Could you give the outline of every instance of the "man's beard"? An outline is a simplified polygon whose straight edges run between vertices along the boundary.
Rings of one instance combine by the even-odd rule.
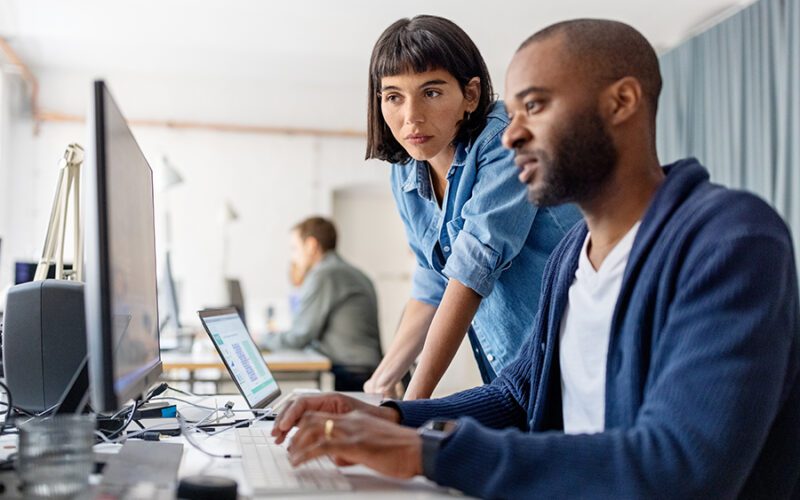
[[[538,187],[528,186],[528,199],[538,206],[551,206],[571,202],[579,202],[591,199],[602,189],[614,170],[618,157],[618,152],[597,110],[592,108],[574,117],[571,122],[561,129],[561,133],[556,136],[555,157],[540,149],[531,151],[539,161],[543,179]]]

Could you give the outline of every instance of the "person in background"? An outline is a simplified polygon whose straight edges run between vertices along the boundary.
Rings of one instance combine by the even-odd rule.
[[[261,341],[261,346],[270,350],[285,348],[297,349],[310,347],[331,358],[336,391],[360,391],[380,361],[382,355],[380,341],[376,292],[371,281],[364,273],[341,258],[336,252],[337,234],[333,222],[320,217],[311,217],[294,226],[291,232],[291,260],[295,278],[301,285],[299,291],[299,302],[291,327],[288,331],[266,334]]]
[[[512,152],[502,148],[501,137],[509,122],[502,103],[496,101],[489,73],[480,52],[467,34],[451,21],[436,16],[420,16],[395,22],[384,31],[375,45],[370,61],[367,157],[391,162],[391,186],[410,246],[417,259],[411,293],[390,349],[364,390],[390,395],[418,356],[420,360],[405,394],[406,399],[429,398],[467,334],[484,383],[492,381],[515,357],[530,330],[537,305],[542,273],[549,255],[567,231],[581,218],[575,205],[537,207],[526,202],[525,186],[517,180]]]
[[[800,312],[797,271],[790,231],[772,207],[754,195],[711,183],[708,171],[693,157],[662,166],[656,154],[656,113],[661,85],[658,57],[648,41],[632,27],[613,21],[586,19],[558,23],[531,36],[516,52],[507,72],[505,96],[510,119],[503,143],[513,151],[532,200],[541,205],[576,201],[586,217],[557,246],[546,268],[538,314],[520,355],[493,383],[440,399],[388,402],[378,408],[338,394],[296,399],[283,408],[272,432],[280,443],[295,423],[300,425],[287,451],[295,465],[325,454],[341,463],[360,463],[397,478],[422,474],[444,486],[481,498],[799,498],[800,486]]]

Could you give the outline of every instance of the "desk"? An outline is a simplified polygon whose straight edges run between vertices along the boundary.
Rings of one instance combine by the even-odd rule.
[[[292,500],[317,499],[349,499],[353,498],[374,499],[405,499],[412,498],[420,500],[454,498],[449,490],[439,487],[421,476],[410,480],[397,480],[386,478],[362,466],[341,468],[344,474],[353,487],[352,491],[337,493],[321,492],[317,494],[291,495]],[[195,475],[217,475],[231,478],[237,481],[240,499],[252,499],[250,488],[245,482],[240,459],[236,458],[225,459],[209,457],[190,445],[184,437],[175,437],[164,440],[168,442],[178,442],[184,444],[183,458],[178,475],[184,477]],[[198,433],[193,434],[195,441],[207,451],[214,453],[239,455],[240,449],[233,430],[211,437]],[[0,458],[4,458],[15,450],[17,435],[7,435],[0,438]],[[95,448],[95,452],[110,453],[118,452],[119,445],[98,444]],[[245,407],[244,402],[240,395],[220,395],[215,398],[235,401],[238,408]],[[14,488],[10,488],[4,493],[11,498],[23,498]],[[9,479],[8,475],[13,473],[6,473],[6,478],[0,473],[0,481],[5,479],[10,486],[18,479]],[[213,397],[195,399],[197,404],[208,404]],[[254,425],[271,427],[272,422],[259,422]],[[93,476],[93,484],[98,484],[100,476]],[[162,496],[148,498],[152,500]],[[179,408],[185,405],[179,403]]]
[[[322,493],[310,495],[290,495],[292,499],[322,498],[327,499],[349,499],[353,497],[368,499],[407,499],[411,497],[421,500],[428,499],[452,498],[450,492],[421,477],[410,480],[397,480],[386,478],[362,466],[354,466],[341,469],[353,487],[353,491],[332,493]],[[183,477],[200,474],[225,476],[236,480],[239,486],[240,498],[251,498],[251,492],[244,479],[241,462],[238,458],[224,459],[208,457],[197,450],[183,440],[185,446],[184,457],[178,476]],[[197,434],[196,441],[208,451],[215,453],[225,453],[238,454],[240,448],[232,431],[209,438]],[[260,422],[255,425],[271,427],[271,422]]]
[[[284,350],[261,354],[270,369],[280,382],[279,374],[306,374],[320,386],[322,374],[331,370],[331,360],[325,356],[310,350]],[[161,353],[163,372],[168,375],[165,379],[185,381],[189,383],[191,388],[196,379],[195,374],[196,370],[209,369],[227,370],[217,352],[181,353],[167,351]],[[185,370],[189,372],[188,379],[171,379],[167,372]]]
[[[324,493],[309,495],[290,495],[293,500],[317,498],[330,499],[349,499],[353,497],[368,499],[406,499],[412,497],[420,500],[450,498],[454,497],[448,490],[440,487],[420,476],[411,480],[396,480],[384,477],[363,466],[354,466],[341,469],[354,489],[348,492]],[[220,475],[237,480],[240,498],[251,498],[251,491],[245,482],[240,459],[236,458],[227,459],[211,458],[194,448],[183,438],[171,438],[184,443],[184,455],[178,477],[184,477],[200,474]],[[239,455],[240,449],[233,430],[211,437],[198,433],[194,434],[194,440],[207,451],[222,454],[226,453]],[[381,397],[359,393],[348,394],[371,404],[377,404]],[[233,396],[218,396],[216,398],[235,401],[237,407],[245,407],[243,398],[237,394]],[[263,421],[253,424],[260,427],[272,428],[272,422]],[[200,398],[196,403],[207,404],[211,401]]]

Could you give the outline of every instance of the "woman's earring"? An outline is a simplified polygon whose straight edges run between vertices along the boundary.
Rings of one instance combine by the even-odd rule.
[[[470,120],[471,114],[470,112],[466,112],[465,122],[466,121],[468,122]]]

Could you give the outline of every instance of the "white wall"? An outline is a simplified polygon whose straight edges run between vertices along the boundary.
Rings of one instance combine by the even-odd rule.
[[[0,237],[4,240],[0,245],[0,289],[2,291],[4,280],[9,273],[7,262],[9,262],[6,256],[8,253],[4,247],[8,245],[7,240],[8,228],[9,198],[10,187],[9,176],[10,170],[5,160],[7,147],[7,141],[6,136],[8,120],[7,78],[1,67],[0,70]],[[4,308],[4,303],[0,294],[0,309]]]
[[[388,190],[388,164],[364,160],[365,139],[253,134],[133,126],[133,132],[154,172],[157,244],[159,258],[165,241],[164,210],[171,210],[173,270],[177,281],[182,323],[197,326],[196,310],[225,303],[223,274],[241,279],[248,321],[255,333],[264,328],[266,306],[275,305],[282,320],[287,321],[289,230],[294,223],[311,214],[335,215],[335,193],[346,193],[351,209],[359,210],[359,192],[368,197],[381,193],[382,244],[393,246],[387,255],[403,255],[401,267],[412,261],[405,247],[405,236]],[[118,75],[107,80],[119,106],[128,118],[172,119],[305,127],[365,129],[365,109],[338,109],[335,89],[291,88],[278,95],[265,88],[263,101],[229,106],[203,101],[220,94],[220,82],[197,82],[171,77],[162,81],[152,77]],[[15,260],[36,260],[41,252],[58,173],[58,162],[66,145],[74,141],[86,145],[87,129],[82,123],[43,123],[36,135],[22,93],[15,104],[6,140],[3,166],[0,193],[7,215],[0,214],[0,230],[4,238],[0,286],[6,287],[13,279],[12,264]],[[42,108],[85,115],[92,77],[60,72],[41,72]],[[389,346],[406,296],[399,297],[397,291],[410,288],[410,272],[389,272],[389,281],[401,281],[382,288],[390,297],[381,298],[384,345]],[[468,350],[464,350],[444,379],[440,394],[453,392],[480,382]],[[223,225],[220,213],[227,199],[240,215],[229,227],[229,259],[223,271]],[[185,181],[165,192],[159,189],[165,155]],[[364,221],[340,210],[345,235]],[[368,271],[377,282],[386,277],[382,270]],[[343,253],[352,253],[352,245],[343,239]],[[232,84],[229,99],[236,103],[236,84]],[[205,111],[190,112],[190,103],[194,103]]]
[[[227,274],[241,278],[250,319],[262,323],[267,303],[284,300],[287,294],[288,230],[295,222],[311,214],[331,215],[334,189],[356,183],[387,184],[389,168],[379,162],[364,162],[365,140],[236,133],[144,127],[134,127],[133,131],[153,169],[157,185],[164,155],[182,175],[185,182],[164,193],[156,189],[157,240],[163,244],[163,210],[169,207],[172,214],[174,271],[179,287],[183,321],[193,322],[197,308],[224,303],[222,280],[222,224],[219,211],[228,199],[239,213],[239,220],[230,224],[230,260],[227,265]],[[85,125],[44,123],[36,136],[28,116],[16,116],[9,131],[7,171],[11,181],[4,185],[10,212],[7,218],[8,246],[4,240],[4,267],[0,277],[4,286],[12,279],[10,266],[13,259],[36,259],[40,253],[56,183],[58,160],[69,142],[86,143],[87,133]],[[125,79],[120,81],[124,97],[117,93],[113,82],[110,86],[123,112],[129,117],[152,118],[152,101],[162,102],[161,117],[183,116],[177,107],[171,112],[168,99],[158,94],[156,85],[138,87]],[[91,78],[84,78],[81,90],[74,75],[42,77],[43,105],[72,112],[85,107]],[[231,109],[228,116],[214,116],[212,121],[241,122],[242,115]],[[192,82],[184,81],[185,88],[192,89]],[[291,97],[283,103],[291,108]]]

